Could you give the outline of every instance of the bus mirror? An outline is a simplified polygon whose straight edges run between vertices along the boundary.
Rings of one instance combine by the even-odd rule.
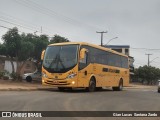
[[[44,49],[41,54],[41,60],[45,59],[44,58],[44,55],[45,51]]]
[[[82,48],[80,52],[80,60],[84,59],[86,55],[86,52],[88,52],[88,50],[84,48]]]

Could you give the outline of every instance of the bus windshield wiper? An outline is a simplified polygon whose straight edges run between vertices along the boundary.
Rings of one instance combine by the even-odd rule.
[[[48,68],[52,68],[51,67],[54,62],[56,65],[55,69],[58,69],[59,68],[58,63],[60,63],[63,68],[66,69],[61,59],[59,54],[57,54],[55,58],[55,60],[54,58]]]
[[[64,69],[65,69],[65,67],[59,55],[59,61]]]
[[[52,64],[58,60],[58,53],[55,58],[55,60],[54,58],[49,66],[49,69],[52,65]]]

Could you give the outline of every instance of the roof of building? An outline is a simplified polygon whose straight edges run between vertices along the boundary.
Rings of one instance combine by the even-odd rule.
[[[115,49],[126,48],[130,48],[130,46],[128,45],[106,45],[108,46],[103,46],[105,47]]]

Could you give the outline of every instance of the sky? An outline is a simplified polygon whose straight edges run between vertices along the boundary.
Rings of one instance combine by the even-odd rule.
[[[111,40],[108,44],[111,45],[130,45],[130,56],[133,56],[135,60],[134,64],[136,68],[137,67],[147,65],[148,60],[148,56],[145,54],[150,54],[150,65],[160,68],[160,6],[160,0],[0,0],[0,38],[9,30],[6,28],[12,28],[16,26],[20,32],[30,33],[34,33],[38,35],[45,34],[51,37],[57,34],[64,37],[68,38],[70,41],[87,42],[99,45],[101,44],[100,36],[101,35],[95,32],[106,31],[108,32],[103,35],[103,44],[105,44],[111,39],[115,37],[119,38]],[[2,39],[0,39],[0,43],[3,43]]]

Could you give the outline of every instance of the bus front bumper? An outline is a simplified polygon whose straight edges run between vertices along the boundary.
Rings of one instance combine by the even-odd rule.
[[[55,87],[77,87],[77,81],[75,79],[61,80],[45,79],[42,79],[42,85],[47,85]]]

